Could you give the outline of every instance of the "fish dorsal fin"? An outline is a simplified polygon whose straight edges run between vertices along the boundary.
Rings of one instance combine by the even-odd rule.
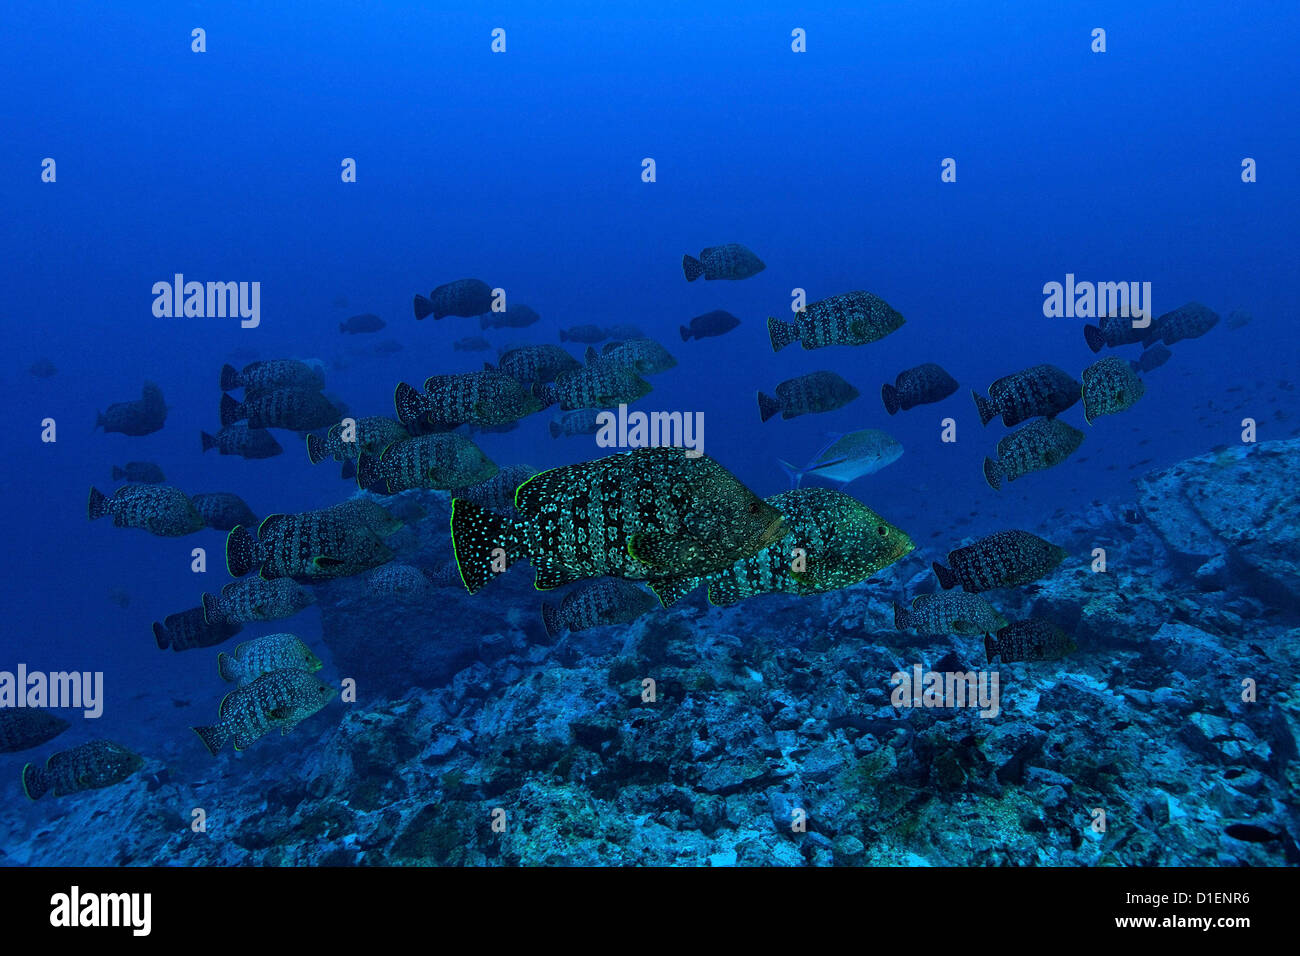
[[[515,506],[522,514],[540,514],[543,499],[549,495],[558,493],[560,485],[566,477],[558,473],[564,468],[573,466],[562,466],[540,472],[520,484],[515,491]]]
[[[671,606],[699,586],[701,579],[697,577],[672,577],[647,582],[647,585],[659,600],[661,605],[666,608]]]
[[[272,530],[276,524],[286,518],[285,514],[278,513],[267,516],[259,525],[257,531],[259,539],[263,538],[268,530]]]
[[[595,346],[588,346],[584,354],[584,359],[589,364],[598,360],[601,354],[596,351]]]
[[[925,598],[930,596],[922,594],[915,597],[911,604],[911,608],[916,611],[922,604]]]

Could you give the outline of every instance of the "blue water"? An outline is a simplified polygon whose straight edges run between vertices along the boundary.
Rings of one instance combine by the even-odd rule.
[[[87,487],[111,491],[111,465],[153,460],[186,492],[235,491],[260,515],[322,507],[353,493],[333,464],[311,467],[295,434],[277,432],[286,453],[264,462],[200,453],[198,430],[217,431],[218,371],[233,350],[324,361],[328,388],[356,414],[391,414],[395,384],[475,368],[495,353],[453,352],[451,342],[480,332],[475,319],[414,320],[410,298],[459,277],[479,277],[542,314],[534,327],[482,332],[492,343],[553,342],[568,325],[634,323],[679,359],[637,408],[704,412],[706,451],[764,496],[788,486],[776,459],[806,460],[834,432],[883,427],[906,447],[902,460],[846,489],[905,530],[933,560],[963,536],[1016,526],[1047,528],[1052,513],[1125,497],[1136,474],[1239,440],[1241,412],[1224,408],[1223,389],[1240,384],[1264,439],[1287,437],[1297,422],[1271,419],[1292,398],[1272,386],[1296,375],[1297,105],[1296,6],[1076,3],[701,5],[496,4],[488,14],[419,3],[186,4],[133,2],[105,8],[56,1],[5,12],[0,97],[5,343],[0,390],[10,440],[0,503],[7,546],[0,549],[5,619],[0,665],[106,672],[105,717],[75,725],[58,746],[104,735],[146,752],[161,721],[182,735],[216,708],[215,651],[158,652],[149,625],[225,584],[222,532],[168,539],[85,520]],[[1254,323],[1178,344],[1136,408],[1087,428],[1078,405],[1063,417],[1088,433],[1079,460],[992,492],[978,466],[1005,430],[978,425],[968,391],[1025,366],[1049,361],[1077,375],[1092,361],[1077,319],[1042,316],[1044,282],[1083,279],[1151,281],[1157,314],[1196,299],[1222,314],[1248,309]],[[871,346],[771,352],[764,317],[787,316],[793,287],[813,300],[858,288],[877,293],[907,318],[902,330]],[[180,272],[193,279],[261,282],[261,327],[241,330],[237,319],[153,317],[151,284]],[[863,394],[835,413],[760,423],[754,392],[815,369],[837,370]],[[477,438],[494,461],[547,467],[600,457],[591,437],[551,440],[544,411],[513,432]],[[963,386],[952,398],[889,418],[879,400],[879,385],[922,361],[940,362]],[[144,379],[158,381],[171,409],[163,430],[141,438],[91,431],[97,409],[138,397]],[[681,254],[743,241],[767,266],[743,282],[684,282]],[[743,321],[726,336],[681,343],[677,326],[719,307]],[[291,630],[319,648],[319,609],[241,634]],[[340,336],[337,324],[356,312],[377,312],[389,325],[377,335]],[[18,798],[19,754],[0,756],[0,791]],[[44,355],[59,369],[50,379],[25,371]],[[940,443],[940,419],[956,418],[958,442]],[[193,547],[207,549],[208,573],[190,572]],[[1090,52],[1090,30],[1106,28],[1108,52]],[[189,30],[204,27],[208,52],[191,53]],[[507,29],[507,53],[491,53],[491,29]],[[356,158],[358,182],[340,182],[342,158]],[[43,418],[57,420],[57,444],[39,441]],[[1245,156],[1258,161],[1258,183],[1240,181]],[[790,31],[806,29],[808,53],[791,52]],[[368,351],[390,337],[406,347],[393,356]],[[943,158],[957,159],[957,182],[940,182]],[[57,161],[57,183],[41,182],[43,158]],[[641,181],[644,157],[656,160],[657,182]],[[126,609],[108,600],[113,587],[131,593]]]

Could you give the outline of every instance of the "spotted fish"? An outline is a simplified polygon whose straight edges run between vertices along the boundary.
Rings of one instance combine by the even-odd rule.
[[[915,546],[906,534],[848,494],[825,488],[800,488],[764,499],[784,517],[786,535],[751,556],[742,558],[726,569],[703,577],[709,602],[715,605],[726,606],[754,595],[767,593],[819,594],[858,583],[910,553]],[[698,577],[650,583],[666,607],[702,582]]]
[[[69,721],[46,710],[38,708],[11,709],[7,707],[0,710],[0,753],[12,753],[38,746],[52,740],[70,727]]]
[[[29,762],[22,769],[21,777],[24,794],[31,800],[37,800],[47,793],[60,797],[79,792],[107,787],[124,781],[143,767],[144,759],[139,755],[111,741],[95,740],[49,756],[43,767]]]
[[[551,344],[518,346],[502,353],[498,361],[498,369],[522,384],[529,385],[539,382],[551,382],[562,373],[581,368],[581,363],[562,347]]]
[[[202,448],[204,452],[216,447],[221,455],[234,455],[250,459],[263,459],[279,455],[283,449],[272,434],[264,428],[250,428],[248,421],[238,421],[220,429],[216,436],[201,431]]]
[[[161,390],[155,382],[145,382],[142,391],[142,397],[135,401],[114,403],[104,412],[98,413],[95,428],[102,428],[107,433],[119,433],[131,436],[143,436],[160,430],[164,425],[168,409],[164,401]]]
[[[184,493],[172,486],[154,485],[123,485],[110,499],[92,486],[88,497],[88,516],[91,521],[109,515],[113,516],[115,526],[138,528],[159,536],[180,537],[204,528],[204,518]]]
[[[568,411],[586,408],[605,408],[629,403],[648,394],[653,388],[632,369],[623,365],[598,359],[579,369],[560,374],[554,383],[537,384],[533,386],[534,393],[547,407],[558,402],[562,410]]]
[[[772,348],[775,353],[798,340],[806,351],[833,345],[860,345],[876,342],[903,326],[904,317],[875,294],[863,291],[855,291],[837,295],[809,304],[790,323],[770,316],[766,322]]]
[[[908,410],[919,405],[939,402],[953,394],[959,387],[955,379],[940,366],[934,363],[925,363],[899,373],[893,385],[887,383],[882,386],[882,400],[888,413],[892,416],[901,410]]]
[[[204,609],[200,606],[166,616],[162,622],[154,622],[152,626],[156,644],[160,650],[170,647],[174,652],[213,646],[223,642],[241,631],[244,624],[230,618],[208,621]]]
[[[909,610],[896,603],[894,605],[894,623],[897,630],[913,629],[921,635],[971,635],[985,633],[1004,626],[1009,622],[981,597],[963,592],[940,592],[918,595]]]
[[[1145,385],[1129,362],[1113,355],[1095,363],[1084,370],[1082,390],[1085,418],[1090,425],[1098,417],[1127,410],[1145,394]]]
[[[1082,431],[1056,419],[1037,419],[1001,439],[997,447],[998,460],[984,458],[983,471],[987,483],[995,490],[999,490],[1003,478],[1013,481],[1031,472],[1052,467],[1061,463],[1079,448],[1084,438]]]
[[[257,523],[257,518],[251,509],[243,499],[231,493],[218,492],[193,495],[190,500],[205,522],[206,527],[223,531],[230,531],[238,524],[251,525]]]
[[[418,321],[432,314],[435,320],[450,316],[472,317],[491,312],[493,297],[491,286],[479,279],[468,278],[458,280],[439,286],[433,290],[428,298],[417,295],[414,301],[414,314]]]
[[[306,437],[308,456],[312,464],[318,464],[328,457],[340,462],[355,461],[362,453],[377,454],[390,444],[411,437],[399,422],[385,416],[367,416],[332,425],[323,437],[311,434]]]
[[[303,720],[319,711],[336,695],[336,691],[305,670],[285,669],[265,674],[245,686],[232,691],[223,698],[219,707],[219,720],[215,725],[192,727],[212,755],[216,755],[229,739],[237,750],[243,750],[277,726],[282,735],[289,733]]]
[[[1204,305],[1196,302],[1191,302],[1172,311],[1157,317],[1146,331],[1146,335],[1143,341],[1146,347],[1160,341],[1167,346],[1183,340],[1199,337],[1211,330],[1219,322],[1219,315]]]
[[[609,575],[636,580],[650,580],[719,571],[786,534],[782,515],[707,456],[692,456],[679,447],[653,447],[542,472],[521,485],[515,496],[519,518],[497,515],[462,499],[453,499],[451,522],[453,548],[465,587],[474,594],[497,572],[526,556],[536,569],[535,587],[543,591],[577,579]]]
[[[276,578],[268,580],[255,576],[228,583],[222,588],[219,597],[204,592],[201,597],[204,616],[209,625],[225,621],[245,622],[277,620],[290,617],[314,603],[316,599],[312,592],[290,578]]]
[[[1027,662],[1057,660],[1076,650],[1077,646],[1073,639],[1053,623],[1040,617],[1014,622],[997,630],[996,638],[985,634],[986,661],[991,664],[996,656],[1004,663],[1022,661]]]
[[[239,370],[228,364],[223,366],[220,376],[220,385],[222,392],[242,388],[248,392],[264,394],[281,389],[294,389],[319,390],[325,386],[324,377],[319,369],[301,361],[292,359],[278,359],[250,363]]]
[[[1031,533],[1019,530],[996,532],[969,545],[952,551],[947,555],[950,568],[935,562],[932,567],[941,587],[946,590],[960,585],[968,593],[977,593],[996,588],[1012,587],[1031,582],[1051,572],[1069,555],[1065,550]]]
[[[1026,369],[998,379],[989,386],[987,399],[972,391],[981,422],[985,425],[1001,413],[1004,425],[1010,427],[1038,416],[1053,417],[1073,406],[1081,397],[1081,384],[1067,373],[1052,365],[1044,364]]]
[[[836,373],[831,371],[817,371],[781,382],[775,389],[776,398],[769,396],[760,391],[756,394],[761,420],[765,422],[780,412],[784,420],[806,414],[834,411],[860,396],[858,390]]]
[[[1107,316],[1099,319],[1097,325],[1085,325],[1083,330],[1086,342],[1094,353],[1099,352],[1104,347],[1116,347],[1141,342],[1147,336],[1148,326],[1134,327],[1132,317],[1114,316]]]
[[[594,408],[583,408],[565,412],[553,418],[549,424],[551,438],[570,437],[597,433],[601,426],[597,419],[603,410]]]
[[[298,670],[314,673],[322,668],[323,664],[310,649],[295,635],[287,633],[275,633],[239,644],[232,653],[222,653],[218,655],[218,671],[223,680],[237,683],[242,688],[266,674],[283,669]]]
[[[542,617],[548,635],[553,637],[565,630],[580,631],[596,627],[629,623],[661,605],[655,597],[631,582],[616,578],[606,578],[581,588],[565,596],[558,606],[543,602]]]
[[[516,513],[514,505],[517,488],[538,472],[527,464],[513,464],[500,469],[496,474],[487,479],[468,486],[451,489],[451,497],[467,500],[482,508],[492,511],[511,514]]]
[[[235,527],[227,537],[226,552],[228,569],[233,577],[241,577],[257,567],[262,578],[287,577],[307,581],[357,574],[376,567],[392,558],[393,552],[383,542],[384,531],[382,521],[377,531],[369,511],[371,507],[386,515],[381,508],[371,502],[362,503],[355,499],[329,508],[297,514],[277,514],[266,517],[257,530],[257,539],[243,526]]]
[[[327,427],[341,419],[340,409],[321,393],[312,389],[286,388],[270,391],[238,402],[228,394],[223,394],[220,403],[220,419],[223,427],[239,421],[247,421],[250,428],[277,428],[296,431],[305,431]]]
[[[419,488],[446,490],[490,479],[499,469],[474,442],[459,433],[423,435],[390,444],[379,455],[363,454],[357,464],[357,482],[359,487],[391,495],[402,491]]]
[[[707,280],[742,280],[757,274],[765,269],[765,264],[748,248],[738,242],[703,249],[698,258],[683,254],[682,267],[686,280],[691,283],[702,276]]]

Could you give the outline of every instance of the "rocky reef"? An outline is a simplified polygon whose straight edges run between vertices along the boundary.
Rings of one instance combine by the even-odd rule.
[[[209,780],[139,775],[121,786],[0,818],[1,862],[50,864],[591,865],[1279,865],[1296,863],[1300,636],[1293,588],[1300,557],[1292,476],[1300,465],[1300,442],[1276,442],[1195,458],[1141,479],[1135,496],[1037,530],[1072,553],[1055,573],[1027,587],[984,595],[1009,619],[1041,614],[1073,634],[1079,649],[1061,661],[988,665],[981,636],[920,637],[893,629],[892,600],[934,589],[926,558],[915,553],[872,582],[816,597],[767,596],[722,610],[694,598],[626,625],[547,638],[527,572],[520,567],[475,596],[442,588],[408,601],[376,600],[362,580],[339,581],[321,592],[323,630],[338,676],[357,680],[359,702],[332,705],[286,738],[214,760]],[[916,666],[934,672],[997,672],[997,714],[971,706],[895,707],[892,679]],[[448,555],[442,502],[429,499],[426,517],[411,525],[402,560],[433,565]],[[206,830],[191,829],[194,807],[206,807]]]

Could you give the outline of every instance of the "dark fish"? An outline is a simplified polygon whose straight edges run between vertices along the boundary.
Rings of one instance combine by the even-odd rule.
[[[514,500],[517,489],[538,471],[527,464],[513,464],[500,469],[496,474],[485,480],[472,485],[451,489],[451,497],[467,500],[482,508],[499,513],[515,514]]]
[[[405,428],[393,419],[382,416],[368,416],[353,420],[352,425],[345,429],[342,422],[331,426],[324,437],[309,434],[306,439],[309,458],[312,464],[318,464],[328,458],[332,458],[336,461],[354,461],[362,454],[380,454],[388,445],[411,437]]]
[[[386,327],[386,322],[378,316],[370,313],[365,313],[352,316],[338,326],[341,333],[351,334],[374,333]]]
[[[1219,322],[1219,315],[1200,303],[1191,302],[1156,318],[1147,330],[1144,345],[1149,346],[1159,341],[1167,346],[1183,340],[1203,336]]]
[[[796,341],[806,350],[835,345],[859,345],[873,343],[902,327],[905,321],[901,314],[876,295],[861,290],[837,295],[809,304],[790,323],[770,316],[766,322],[773,351],[777,352]]]
[[[949,568],[936,562],[931,565],[941,586],[946,590],[959,585],[967,592],[977,593],[996,588],[1012,587],[1037,580],[1054,570],[1069,554],[1065,550],[1031,533],[1018,530],[996,532],[969,545],[952,551],[948,555]]]
[[[35,362],[27,369],[28,373],[36,377],[47,378],[53,377],[57,373],[57,369],[51,360],[45,356]]]
[[[228,534],[226,547],[227,567],[233,577],[241,577],[256,568],[264,579],[286,577],[308,581],[358,574],[381,565],[392,558],[393,553],[381,539],[401,525],[369,498],[355,498],[329,508],[292,515],[279,514],[266,517],[257,530],[257,539],[243,526],[236,527]]]
[[[0,709],[0,753],[12,753],[38,746],[58,736],[70,727],[69,722],[60,716],[39,708],[6,709]]]
[[[485,351],[491,348],[490,343],[484,338],[480,336],[473,336],[459,339],[453,343],[453,350],[462,351]]]
[[[131,600],[131,596],[129,592],[123,588],[117,587],[110,587],[107,592],[110,600],[118,606],[125,609],[130,605]]]
[[[590,408],[583,408],[565,412],[553,418],[549,424],[549,430],[552,437],[557,438],[562,436],[569,437],[596,433],[601,427],[597,420],[597,416],[602,413],[600,409]]]
[[[324,377],[319,369],[295,359],[278,359],[253,362],[238,370],[228,364],[223,366],[220,377],[220,387],[223,392],[239,388],[263,394],[283,389],[296,389],[319,390],[324,387]]]
[[[223,455],[235,455],[248,459],[263,459],[273,457],[282,453],[283,449],[273,435],[267,429],[250,427],[247,421],[238,421],[221,429],[215,437],[201,430],[202,450],[205,452],[215,447]]]
[[[150,434],[159,430],[163,427],[168,410],[159,387],[154,382],[146,382],[142,390],[142,398],[136,401],[116,403],[98,415],[95,428],[103,428],[106,433],[113,432],[134,436]]]
[[[986,661],[991,664],[996,656],[1004,663],[1023,661],[1027,662],[1057,660],[1076,650],[1077,646],[1072,638],[1050,621],[1042,618],[1032,618],[1012,623],[997,630],[995,638],[986,633],[985,638]]]
[[[374,353],[383,355],[395,354],[404,350],[404,346],[398,341],[389,339],[378,343],[373,347]]]
[[[596,627],[629,623],[659,606],[660,602],[652,595],[631,582],[616,578],[605,578],[566,595],[558,606],[543,602],[541,613],[548,635],[554,637],[564,630],[581,631]]]
[[[192,533],[204,527],[204,519],[184,493],[173,487],[162,485],[124,485],[109,499],[92,486],[87,504],[89,521],[112,514],[115,527],[138,528],[159,536],[176,537]]]
[[[1085,419],[1090,425],[1098,417],[1127,410],[1145,394],[1145,386],[1130,363],[1115,356],[1110,356],[1095,363],[1084,370],[1082,390]]]
[[[503,312],[493,312],[489,311],[481,315],[479,321],[481,329],[512,327],[517,328],[525,327],[533,324],[540,320],[539,314],[527,305],[520,304],[508,306]]]
[[[1139,361],[1130,361],[1130,366],[1137,372],[1147,373],[1166,363],[1172,356],[1172,352],[1162,345],[1156,344],[1143,352]]]
[[[1247,842],[1262,843],[1272,842],[1281,839],[1280,834],[1254,824],[1244,823],[1234,823],[1227,826],[1223,832],[1234,839]]]
[[[302,388],[285,388],[259,394],[257,397],[238,402],[227,394],[223,394],[220,403],[220,419],[223,427],[246,420],[251,428],[278,428],[295,431],[308,431],[329,426],[343,418],[341,410],[319,391]]]
[[[561,373],[582,368],[582,364],[561,347],[549,344],[516,347],[502,353],[498,362],[498,369],[522,384],[528,385],[554,381]]]
[[[765,265],[752,251],[737,242],[703,249],[698,258],[683,254],[682,267],[686,280],[691,283],[702,276],[707,280],[742,280],[757,274],[765,269]]]
[[[462,435],[453,433],[423,435],[388,445],[380,455],[362,454],[357,463],[357,482],[359,487],[390,495],[403,491],[418,488],[446,490],[485,480],[497,472],[497,467],[472,440]]]
[[[316,599],[313,593],[292,579],[284,577],[267,580],[256,575],[226,584],[221,590],[219,597],[205,592],[201,598],[204,617],[208,624],[219,624],[226,621],[242,623],[276,620],[290,617],[314,603]]]
[[[464,584],[461,578],[458,563],[453,559],[434,569],[425,568],[420,570],[431,587],[440,588],[448,587],[463,588]]]
[[[202,517],[206,526],[215,530],[228,531],[238,524],[252,525],[257,523],[257,518],[243,499],[231,493],[208,493],[190,496],[191,502]]]
[[[616,324],[605,329],[606,336],[612,339],[620,341],[631,339],[640,339],[646,337],[644,332],[638,327],[630,324]]]
[[[372,572],[367,583],[369,593],[374,596],[394,600],[417,600],[425,596],[431,585],[424,572],[412,565],[389,563]]]
[[[575,341],[588,344],[597,343],[609,338],[608,333],[601,327],[591,324],[584,324],[560,330],[559,337],[561,341]]]
[[[652,447],[546,471],[528,480],[516,492],[517,519],[495,514],[462,499],[453,499],[451,522],[453,548],[466,587],[472,594],[482,588],[495,572],[526,556],[536,569],[536,588],[546,590],[577,579],[609,575],[639,580],[702,574],[727,567],[786,534],[781,513],[765,503],[716,462],[678,447]]]
[[[677,365],[676,359],[661,345],[650,338],[633,338],[617,343],[608,343],[599,355],[600,359],[622,365],[631,369],[641,376],[661,373],[671,369]],[[594,349],[589,349],[586,357],[589,364],[596,359]]]
[[[1079,448],[1084,438],[1082,431],[1056,419],[1037,419],[1001,439],[997,447],[998,460],[984,459],[983,470],[986,481],[993,490],[1000,489],[1002,478],[1013,481],[1031,472],[1055,466],[1064,461]]]
[[[1239,329],[1249,324],[1253,320],[1253,316],[1248,312],[1240,310],[1235,310],[1229,314],[1227,321],[1227,327],[1230,329]]]
[[[492,288],[481,280],[470,278],[457,280],[435,288],[427,299],[417,295],[414,302],[415,317],[420,321],[432,313],[435,320],[448,316],[472,317],[491,312],[493,300]]]
[[[782,382],[775,388],[776,398],[770,397],[759,390],[757,397],[761,418],[764,423],[779,412],[784,420],[806,414],[832,411],[845,405],[859,396],[858,390],[833,371],[817,371]]]
[[[467,423],[479,425],[494,425],[512,422],[540,410],[543,406],[527,387],[500,370],[486,370],[457,374],[429,376],[423,384],[425,398],[412,397],[403,391],[403,382],[395,393],[395,405],[399,421],[410,429],[408,421],[418,423],[422,421],[452,426]]]
[[[287,633],[276,633],[238,644],[232,653],[222,653],[218,655],[218,672],[223,680],[237,683],[239,687],[245,687],[264,675],[281,670],[298,670],[313,673],[321,669],[323,664],[309,648],[297,636]]]
[[[142,757],[109,740],[95,740],[52,755],[42,768],[31,762],[24,766],[21,775],[24,794],[31,800],[37,800],[48,792],[60,797],[87,790],[104,788],[123,781],[142,768],[145,762]]]
[[[284,669],[265,674],[246,686],[232,691],[223,698],[219,707],[219,720],[215,725],[192,728],[214,757],[230,739],[236,750],[243,750],[277,726],[282,735],[289,733],[303,720],[319,711],[336,695],[336,691],[305,670]]]
[[[1099,319],[1097,325],[1084,325],[1085,339],[1089,347],[1094,353],[1098,352],[1104,347],[1116,347],[1141,342],[1147,335],[1149,326],[1143,327],[1134,327],[1132,317],[1108,316]]]
[[[1081,384],[1067,373],[1052,365],[1042,364],[1000,378],[988,387],[988,400],[971,391],[983,425],[1001,413],[1004,425],[1010,427],[1040,415],[1051,418],[1073,406],[1081,397]]]
[[[919,405],[939,402],[953,394],[960,386],[939,364],[926,363],[899,373],[893,386],[887,383],[882,386],[882,400],[888,413],[893,416],[900,410],[908,410]]]
[[[160,623],[155,621],[152,627],[157,647],[161,650],[169,647],[175,651],[209,647],[222,643],[242,630],[242,623],[229,619],[209,622],[202,607],[197,607],[169,615]]]
[[[151,462],[134,461],[128,463],[122,468],[113,465],[112,472],[112,480],[125,480],[130,483],[149,484],[155,484],[165,482],[165,476],[160,466]]]
[[[739,559],[727,569],[698,578],[681,578],[649,583],[665,606],[669,606],[701,582],[706,583],[709,602],[723,607],[757,594],[784,593],[803,595],[823,593],[858,583],[910,553],[915,546],[906,534],[851,496],[835,490],[804,487],[764,499],[783,516],[787,534],[750,556]]]
[[[692,338],[699,339],[722,335],[740,325],[740,320],[730,313],[724,310],[716,310],[697,316],[690,320],[689,326],[680,326],[679,330],[682,341],[687,341]]]
[[[586,408],[605,408],[630,403],[650,392],[653,387],[627,366],[598,358],[582,368],[560,374],[553,383],[539,383],[532,386],[534,395],[547,406],[558,402],[562,410],[569,411]]]
[[[1007,620],[979,596],[962,592],[940,592],[917,595],[910,610],[894,603],[894,623],[897,630],[913,629],[920,635],[974,635],[996,630],[1007,625]]]

